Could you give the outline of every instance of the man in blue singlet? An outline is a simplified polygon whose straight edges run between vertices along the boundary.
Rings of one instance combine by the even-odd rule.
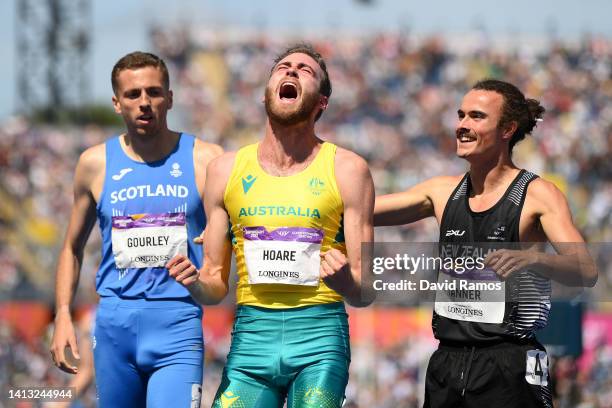
[[[206,220],[202,202],[206,165],[223,151],[219,146],[203,142],[190,135],[168,130],[166,116],[174,101],[164,61],[151,53],[133,52],[120,59],[112,70],[113,104],[116,112],[122,116],[126,126],[126,132],[85,151],[79,159],[74,178],[74,202],[64,244],[60,254],[57,268],[55,329],[51,349],[55,364],[64,371],[75,374],[78,369],[67,361],[67,348],[79,359],[74,328],[70,315],[70,307],[78,281],[85,243],[98,217],[102,238],[102,259],[96,279],[96,287],[100,297],[93,336],[94,359],[100,407],[199,407],[202,379],[203,344],[200,306],[193,300],[185,286],[198,279],[198,270],[193,267],[178,277],[171,277],[165,267],[168,260],[179,254],[186,256],[199,268],[202,261],[202,250],[192,242],[205,227]]]

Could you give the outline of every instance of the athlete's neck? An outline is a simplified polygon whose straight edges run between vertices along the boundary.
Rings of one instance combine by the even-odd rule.
[[[180,134],[167,129],[155,135],[141,135],[130,132],[123,134],[120,140],[125,153],[131,158],[138,161],[147,162],[152,162],[160,160],[169,155],[175,149]]]
[[[506,188],[510,182],[514,179],[520,170],[512,162],[509,158],[502,160],[481,161],[477,163],[472,162],[470,166],[470,179],[472,186],[472,194],[479,195],[495,191],[501,188]]]
[[[290,175],[298,172],[307,167],[317,154],[322,142],[314,133],[314,125],[310,123],[303,123],[292,126],[280,126],[267,121],[266,132],[264,138],[260,144],[258,151],[258,159],[263,168],[268,172],[277,175]]]

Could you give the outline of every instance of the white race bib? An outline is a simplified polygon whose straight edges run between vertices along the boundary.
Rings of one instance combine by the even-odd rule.
[[[494,271],[490,269],[470,269],[460,274],[451,270],[441,269],[438,274],[438,285],[443,283],[447,286],[454,282],[452,290],[441,289],[437,290],[434,309],[437,314],[455,320],[484,323],[502,323],[505,311],[505,282],[501,281]],[[490,290],[483,290],[464,288],[464,286],[477,283],[488,284],[497,283],[500,289]]]
[[[186,218],[184,213],[167,213],[163,214],[141,214],[126,216],[112,216],[112,248],[117,269],[130,268],[164,267],[168,261],[178,254],[187,255],[187,241]]]
[[[528,383],[533,385],[548,386],[548,360],[546,352],[541,350],[528,350],[526,357],[526,371],[525,378]]]
[[[319,282],[320,254],[321,245],[324,235],[322,230],[302,227],[287,227],[269,228],[259,227],[244,227],[243,232],[244,252],[249,284],[268,284],[272,283],[309,286],[318,286]]]

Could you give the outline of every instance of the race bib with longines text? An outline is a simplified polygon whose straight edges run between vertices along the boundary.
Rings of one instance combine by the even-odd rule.
[[[164,267],[168,261],[176,255],[181,254],[187,256],[187,234],[185,213],[165,213],[161,214],[140,214],[125,216],[112,216],[112,248],[117,268],[133,268]]]
[[[434,310],[440,315],[452,319],[464,321],[484,323],[502,323],[504,318],[506,301],[505,296],[505,282],[501,281],[494,271],[490,269],[471,269],[459,273],[455,270],[448,270],[440,269],[438,276],[438,284],[439,288],[436,292]]]
[[[245,261],[248,273],[249,284],[268,284],[272,283],[281,284],[311,286],[318,286],[319,282],[320,254],[321,245],[324,235],[322,230],[302,227],[285,227],[269,228],[261,226],[243,228]]]

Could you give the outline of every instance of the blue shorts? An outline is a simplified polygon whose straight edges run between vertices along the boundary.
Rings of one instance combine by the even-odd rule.
[[[143,407],[163,407],[192,408],[200,406],[201,388],[203,377],[203,354],[202,309],[188,300],[155,300],[135,299],[125,300],[113,297],[102,297],[98,307],[92,341],[99,403],[100,408]]]

